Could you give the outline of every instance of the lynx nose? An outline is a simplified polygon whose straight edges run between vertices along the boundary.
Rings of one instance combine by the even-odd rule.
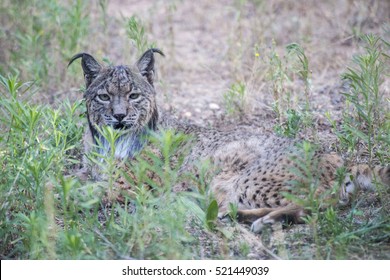
[[[117,122],[121,122],[125,117],[125,114],[116,114],[112,115],[119,121]]]

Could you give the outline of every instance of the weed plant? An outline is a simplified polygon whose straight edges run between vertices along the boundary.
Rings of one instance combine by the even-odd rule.
[[[246,87],[244,83],[240,82],[236,83],[234,83],[229,90],[225,93],[224,92],[223,99],[224,103],[227,114],[232,116],[236,116],[240,114],[243,114],[245,105],[246,97]]]
[[[46,189],[45,185],[49,177],[60,178],[72,169],[78,161],[77,155],[80,151],[81,133],[77,123],[79,119],[81,101],[74,104],[65,102],[61,108],[55,109],[40,105],[32,105],[25,101],[34,90],[32,83],[21,83],[16,76],[5,77],[0,75],[1,110],[0,119],[0,126],[4,132],[0,138],[1,164],[2,168],[0,212],[1,218],[1,250],[2,258],[53,258],[52,240],[50,235],[53,231],[48,216],[53,214],[47,212],[53,209],[51,203],[56,201],[50,188]]]
[[[155,43],[149,43],[147,37],[145,33],[145,28],[143,24],[140,19],[136,16],[132,16],[128,19],[127,24],[127,34],[130,39],[135,46],[139,53],[140,54],[144,53],[147,49],[155,47]]]
[[[378,36],[371,34],[362,36],[362,40],[365,45],[365,53],[353,56],[354,67],[349,67],[347,71],[342,77],[349,85],[349,90],[344,94],[351,110],[344,113],[344,120],[341,131],[337,133],[341,146],[349,150],[354,149],[356,145],[364,147],[368,154],[368,161],[371,165],[374,157],[380,159],[381,163],[385,164],[390,162],[390,157],[389,142],[390,136],[388,128],[390,120],[389,117],[389,100],[384,99],[384,91],[381,87],[382,83],[389,75],[389,43]]]
[[[10,72],[15,74],[18,73],[22,79],[34,80],[42,86],[48,83],[52,79],[58,83],[61,75],[56,76],[48,69],[53,69],[54,65],[62,64],[77,51],[82,49],[82,39],[86,36],[89,26],[89,15],[88,3],[82,0],[56,1],[53,0],[45,1],[34,0],[30,1],[15,1],[3,0],[1,9],[0,30],[3,38],[0,42],[0,48],[4,49],[3,57],[0,61],[0,69],[4,73]]]

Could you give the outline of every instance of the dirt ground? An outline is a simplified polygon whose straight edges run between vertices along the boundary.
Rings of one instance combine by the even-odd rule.
[[[159,77],[163,81],[158,90],[167,108],[172,107],[180,117],[188,118],[199,124],[207,124],[223,114],[223,95],[234,82],[243,81],[249,87],[248,102],[251,112],[267,115],[272,103],[272,90],[266,74],[271,44],[282,58],[285,54],[285,45],[296,41],[303,47],[308,58],[311,72],[312,94],[311,100],[314,111],[320,115],[327,111],[336,116],[342,107],[342,98],[339,93],[341,84],[340,76],[351,63],[352,55],[358,51],[357,40],[353,36],[360,33],[379,32],[386,19],[390,18],[390,4],[386,1],[299,1],[118,1],[114,0],[109,2],[108,9],[109,16],[120,20],[110,22],[114,25],[121,22],[121,18],[137,15],[147,27],[148,39],[153,42],[166,53],[166,58],[158,58]],[[110,26],[116,36],[108,38],[114,47],[108,51],[107,56],[119,63],[130,63],[122,60],[130,57],[125,51],[130,49],[126,40],[115,38],[127,36],[123,26]],[[255,57],[254,45],[259,47],[259,57]],[[253,71],[256,63],[258,70]]]
[[[126,33],[126,19],[135,14],[144,23],[148,40],[164,51],[165,57],[156,57],[159,81],[157,89],[161,106],[166,110],[170,110],[180,118],[184,118],[205,126],[212,125],[223,129],[232,128],[239,124],[261,132],[273,130],[276,116],[272,108],[273,101],[272,80],[269,75],[271,52],[276,52],[282,60],[286,59],[286,45],[293,42],[299,43],[304,49],[309,62],[311,89],[310,101],[315,121],[314,126],[329,140],[329,145],[335,145],[335,138],[330,130],[331,126],[324,115],[327,111],[334,120],[340,120],[345,101],[340,93],[344,86],[340,76],[351,64],[352,55],[362,50],[356,35],[372,32],[382,33],[384,22],[390,18],[390,2],[385,0],[379,1],[355,1],[351,0],[323,1],[310,0],[306,1],[260,1],[231,0],[211,1],[204,0],[196,1],[130,1],[110,0],[108,6],[108,26],[105,32],[96,31],[96,37],[104,42],[88,46],[86,50],[97,58],[108,57],[115,64],[132,64],[138,55]],[[230,117],[226,115],[223,97],[233,83],[241,82],[246,85],[246,101],[245,114],[240,117]],[[246,240],[252,247],[247,258],[284,258],[283,251],[279,250],[277,255],[263,246],[259,237],[249,233],[246,227],[236,229],[239,239]],[[290,92],[293,100],[297,107],[303,99],[303,87],[301,79],[296,78],[285,83]],[[284,241],[288,232],[277,228],[267,247],[272,248],[273,244]],[[205,258],[210,254],[210,240],[208,236],[199,235],[205,247]],[[74,83],[71,98],[80,99],[74,89],[80,85]],[[389,83],[383,88],[389,94]],[[305,225],[296,229],[305,231]]]

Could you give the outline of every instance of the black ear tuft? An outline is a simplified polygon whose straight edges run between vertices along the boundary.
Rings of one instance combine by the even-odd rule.
[[[97,75],[101,69],[102,68],[100,64],[90,55],[86,53],[79,53],[72,57],[69,62],[68,67],[77,59],[82,58],[81,63],[83,70],[87,89],[90,84],[91,84],[93,80]]]
[[[155,48],[151,48],[145,52],[137,62],[137,66],[142,76],[146,77],[146,78],[151,85],[153,85],[154,69],[154,54],[155,52],[160,54],[160,55],[164,56],[164,53],[160,50]]]

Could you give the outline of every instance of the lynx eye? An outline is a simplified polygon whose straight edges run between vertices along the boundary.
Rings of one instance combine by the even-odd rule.
[[[109,101],[110,100],[110,96],[107,94],[99,94],[98,97],[101,101]]]
[[[132,93],[131,95],[130,93],[129,99],[136,99],[141,95],[138,93]]]

